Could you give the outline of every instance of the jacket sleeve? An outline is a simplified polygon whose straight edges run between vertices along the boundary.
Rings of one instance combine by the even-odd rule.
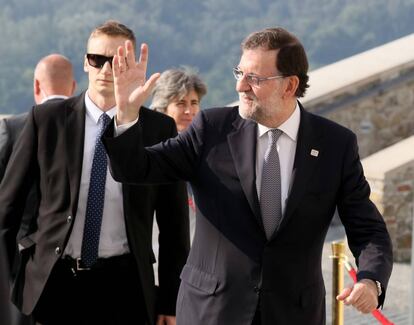
[[[157,301],[157,313],[165,315],[175,315],[176,300],[180,283],[180,274],[188,255],[190,245],[189,232],[189,224],[188,205],[186,183],[182,181],[178,181],[170,184],[163,184],[158,186],[158,190],[156,204],[156,220],[159,230],[159,235],[158,239],[159,245],[159,258],[158,269],[159,287]],[[175,137],[177,133],[174,122],[167,133],[165,139]]]
[[[109,157],[112,176],[117,181],[126,184],[157,184],[170,183],[179,180],[190,181],[196,172],[203,149],[203,134],[204,130],[203,119],[203,115],[199,113],[195,118],[187,130],[176,137],[165,141],[150,147],[144,147],[142,129],[139,122],[132,126],[119,136],[114,136],[114,127],[113,122],[107,129],[102,138],[104,144]]]
[[[20,226],[28,193],[32,185],[33,179],[38,173],[38,169],[36,160],[37,146],[37,142],[36,129],[34,119],[34,113],[32,109],[27,118],[27,121],[12,151],[9,161],[9,167],[6,172],[0,185],[0,239],[4,241],[7,249],[8,258],[10,265],[13,265],[13,261],[16,249],[16,239]]]
[[[160,185],[156,205],[156,219],[159,230],[159,235],[158,239],[159,245],[159,258],[158,269],[159,287],[157,301],[157,313],[165,315],[175,315],[176,300],[180,283],[180,274],[188,255],[190,243],[189,234],[189,223],[186,184],[181,181],[170,184]]]
[[[383,288],[381,296],[379,298],[379,305],[382,305],[385,297],[385,292],[392,269],[393,257],[391,240],[382,216],[373,203],[369,198],[370,194],[370,188],[364,176],[363,169],[359,158],[356,138],[353,134],[348,142],[343,165],[342,174],[342,184],[339,195],[338,208],[339,215],[345,227],[349,245],[358,266],[358,271],[357,276],[358,280],[365,278],[379,281]]]
[[[7,119],[1,119],[0,122],[0,184],[2,180],[3,179],[8,162],[11,154],[12,148],[11,142],[10,131],[8,127]]]

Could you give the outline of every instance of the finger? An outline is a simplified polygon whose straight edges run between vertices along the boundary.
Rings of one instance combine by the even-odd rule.
[[[164,318],[159,316],[157,318],[156,325],[164,325]]]
[[[152,75],[151,76],[145,83],[142,88],[143,92],[147,94],[148,94],[152,91],[155,86],[156,82],[159,78],[160,77],[160,73],[156,73]]]
[[[350,294],[344,301],[345,304],[350,305],[350,304],[355,305],[361,303],[360,299],[362,292],[359,287],[354,286]]]
[[[131,96],[132,100],[135,104],[136,107],[139,107],[144,104],[145,100],[146,101],[155,85],[160,75],[161,74],[158,73],[154,74],[146,81],[144,85],[135,89]]]
[[[126,53],[126,63],[128,67],[134,67],[136,63],[135,60],[135,53],[132,42],[129,40],[128,39],[125,43]]]
[[[119,75],[119,68],[118,63],[119,65],[119,60],[117,55],[114,55],[112,62],[112,69],[114,78],[118,77]]]
[[[360,310],[365,313],[367,313],[371,312],[375,310],[378,304],[377,301],[377,299],[372,299],[369,297],[365,298],[360,304]]]
[[[368,313],[372,311],[373,310],[372,305],[368,302],[365,301],[365,302],[355,305],[355,308],[362,313]]]
[[[367,302],[365,301],[361,301],[361,300],[357,302],[355,302],[353,303],[353,307],[355,307],[358,311],[363,312],[363,311],[367,306]]]
[[[165,319],[165,325],[176,325],[176,318],[172,316],[166,316]]]
[[[123,47],[121,46],[119,46],[117,51],[118,59],[118,64],[119,70],[121,73],[126,71],[125,53],[125,51]]]
[[[351,288],[347,287],[348,288],[344,288],[339,295],[337,295],[336,299],[340,301],[343,301],[345,299],[351,294],[352,290]]]
[[[147,44],[143,43],[142,45],[141,43],[140,55],[139,59],[139,63],[141,63],[145,65],[145,67],[146,67],[148,60],[148,48]]]
[[[166,321],[166,325],[176,325],[176,321],[175,318],[168,318]]]

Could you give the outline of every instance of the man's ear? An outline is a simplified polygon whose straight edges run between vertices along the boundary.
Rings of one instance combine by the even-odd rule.
[[[88,64],[86,56],[84,58],[84,67],[83,65],[84,72],[88,73]]]
[[[33,91],[35,95],[39,95],[41,94],[40,83],[38,79],[34,79]]]
[[[297,96],[295,94],[299,86],[299,79],[297,76],[293,75],[285,78],[288,79],[288,83],[285,90],[285,96],[288,97],[293,97]]]
[[[77,85],[76,81],[74,80],[73,79],[71,94],[71,96],[75,93]]]

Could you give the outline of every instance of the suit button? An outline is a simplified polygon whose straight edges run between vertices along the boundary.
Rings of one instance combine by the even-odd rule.
[[[67,218],[67,223],[71,223],[72,221],[72,217],[70,214]]]
[[[55,250],[55,254],[58,255],[61,253],[61,248],[60,247],[56,247]]]
[[[254,287],[254,292],[257,294],[261,293],[260,292],[260,288],[257,286]]]

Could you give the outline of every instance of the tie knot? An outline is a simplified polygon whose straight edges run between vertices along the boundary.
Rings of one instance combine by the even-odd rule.
[[[99,118],[98,123],[99,123],[105,128],[106,128],[111,120],[111,118],[105,113],[103,113]]]
[[[269,144],[275,144],[281,135],[282,135],[283,131],[279,129],[272,129],[268,131],[269,137]]]
[[[102,113],[98,120],[98,125],[100,126],[99,131],[99,136],[101,136],[105,130],[106,128],[109,124],[111,120],[111,119],[106,113]]]

